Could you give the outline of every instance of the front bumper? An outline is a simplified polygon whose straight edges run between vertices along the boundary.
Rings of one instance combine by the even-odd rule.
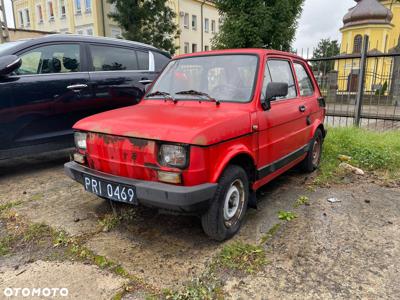
[[[187,187],[185,186],[177,186],[156,182],[139,180],[116,176],[91,169],[74,162],[69,162],[64,165],[65,173],[71,178],[83,185],[84,181],[83,174],[90,176],[96,177],[103,180],[135,187],[139,204],[152,207],[180,212],[200,212],[206,210],[217,189],[217,184],[212,184],[210,183]]]

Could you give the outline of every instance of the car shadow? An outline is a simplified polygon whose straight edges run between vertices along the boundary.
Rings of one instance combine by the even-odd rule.
[[[0,160],[0,179],[5,176],[10,177],[20,175],[29,175],[39,171],[53,168],[58,167],[62,167],[64,163],[68,162],[70,159],[71,148],[67,150],[55,151],[37,155],[33,156],[27,156],[16,158]]]

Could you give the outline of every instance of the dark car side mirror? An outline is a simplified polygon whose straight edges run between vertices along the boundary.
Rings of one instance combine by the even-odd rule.
[[[276,98],[280,97],[284,97],[288,95],[288,83],[280,82],[272,82],[267,85],[265,96],[266,95],[265,99],[263,99],[262,106],[264,110],[268,110],[272,107],[271,106],[270,102],[276,100]]]
[[[22,62],[21,58],[17,57],[19,56],[12,55],[8,55],[6,56],[0,57],[0,76],[6,76],[10,74],[21,66]]]

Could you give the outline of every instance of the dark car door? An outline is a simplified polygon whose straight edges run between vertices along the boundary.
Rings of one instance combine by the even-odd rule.
[[[9,79],[9,89],[12,94],[13,107],[12,116],[10,122],[12,137],[11,148],[51,142],[67,142],[73,143],[71,126],[84,115],[81,109],[81,104],[84,99],[90,99],[90,92],[88,88],[89,75],[83,63],[84,59],[83,46],[79,43],[67,42],[69,43],[45,44],[29,48],[18,53],[22,60],[22,65]]]
[[[154,54],[148,50],[142,50],[131,47],[114,46],[103,44],[88,44],[89,52],[89,61],[91,65],[90,80],[94,96],[98,104],[98,110],[112,109],[137,104],[141,99],[144,93],[145,85],[140,81],[147,80],[154,80],[158,73],[155,70]]]
[[[13,121],[14,113],[14,109],[12,99],[12,94],[10,88],[10,79],[6,77],[2,77],[4,78],[0,78],[0,142],[1,140],[0,147],[0,154],[2,149],[6,149],[10,147],[12,143],[11,124],[14,120]]]

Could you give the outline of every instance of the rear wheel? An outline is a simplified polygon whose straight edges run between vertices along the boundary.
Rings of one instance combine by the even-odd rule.
[[[314,136],[311,146],[308,152],[306,157],[301,164],[301,167],[304,172],[310,173],[317,169],[319,166],[321,158],[322,152],[323,137],[321,129],[317,129]]]
[[[230,238],[238,232],[247,209],[249,193],[249,186],[248,177],[245,171],[240,166],[232,165],[227,167],[220,179],[216,193],[212,202],[207,212],[201,218],[203,228],[206,234],[217,241],[222,241]]]

